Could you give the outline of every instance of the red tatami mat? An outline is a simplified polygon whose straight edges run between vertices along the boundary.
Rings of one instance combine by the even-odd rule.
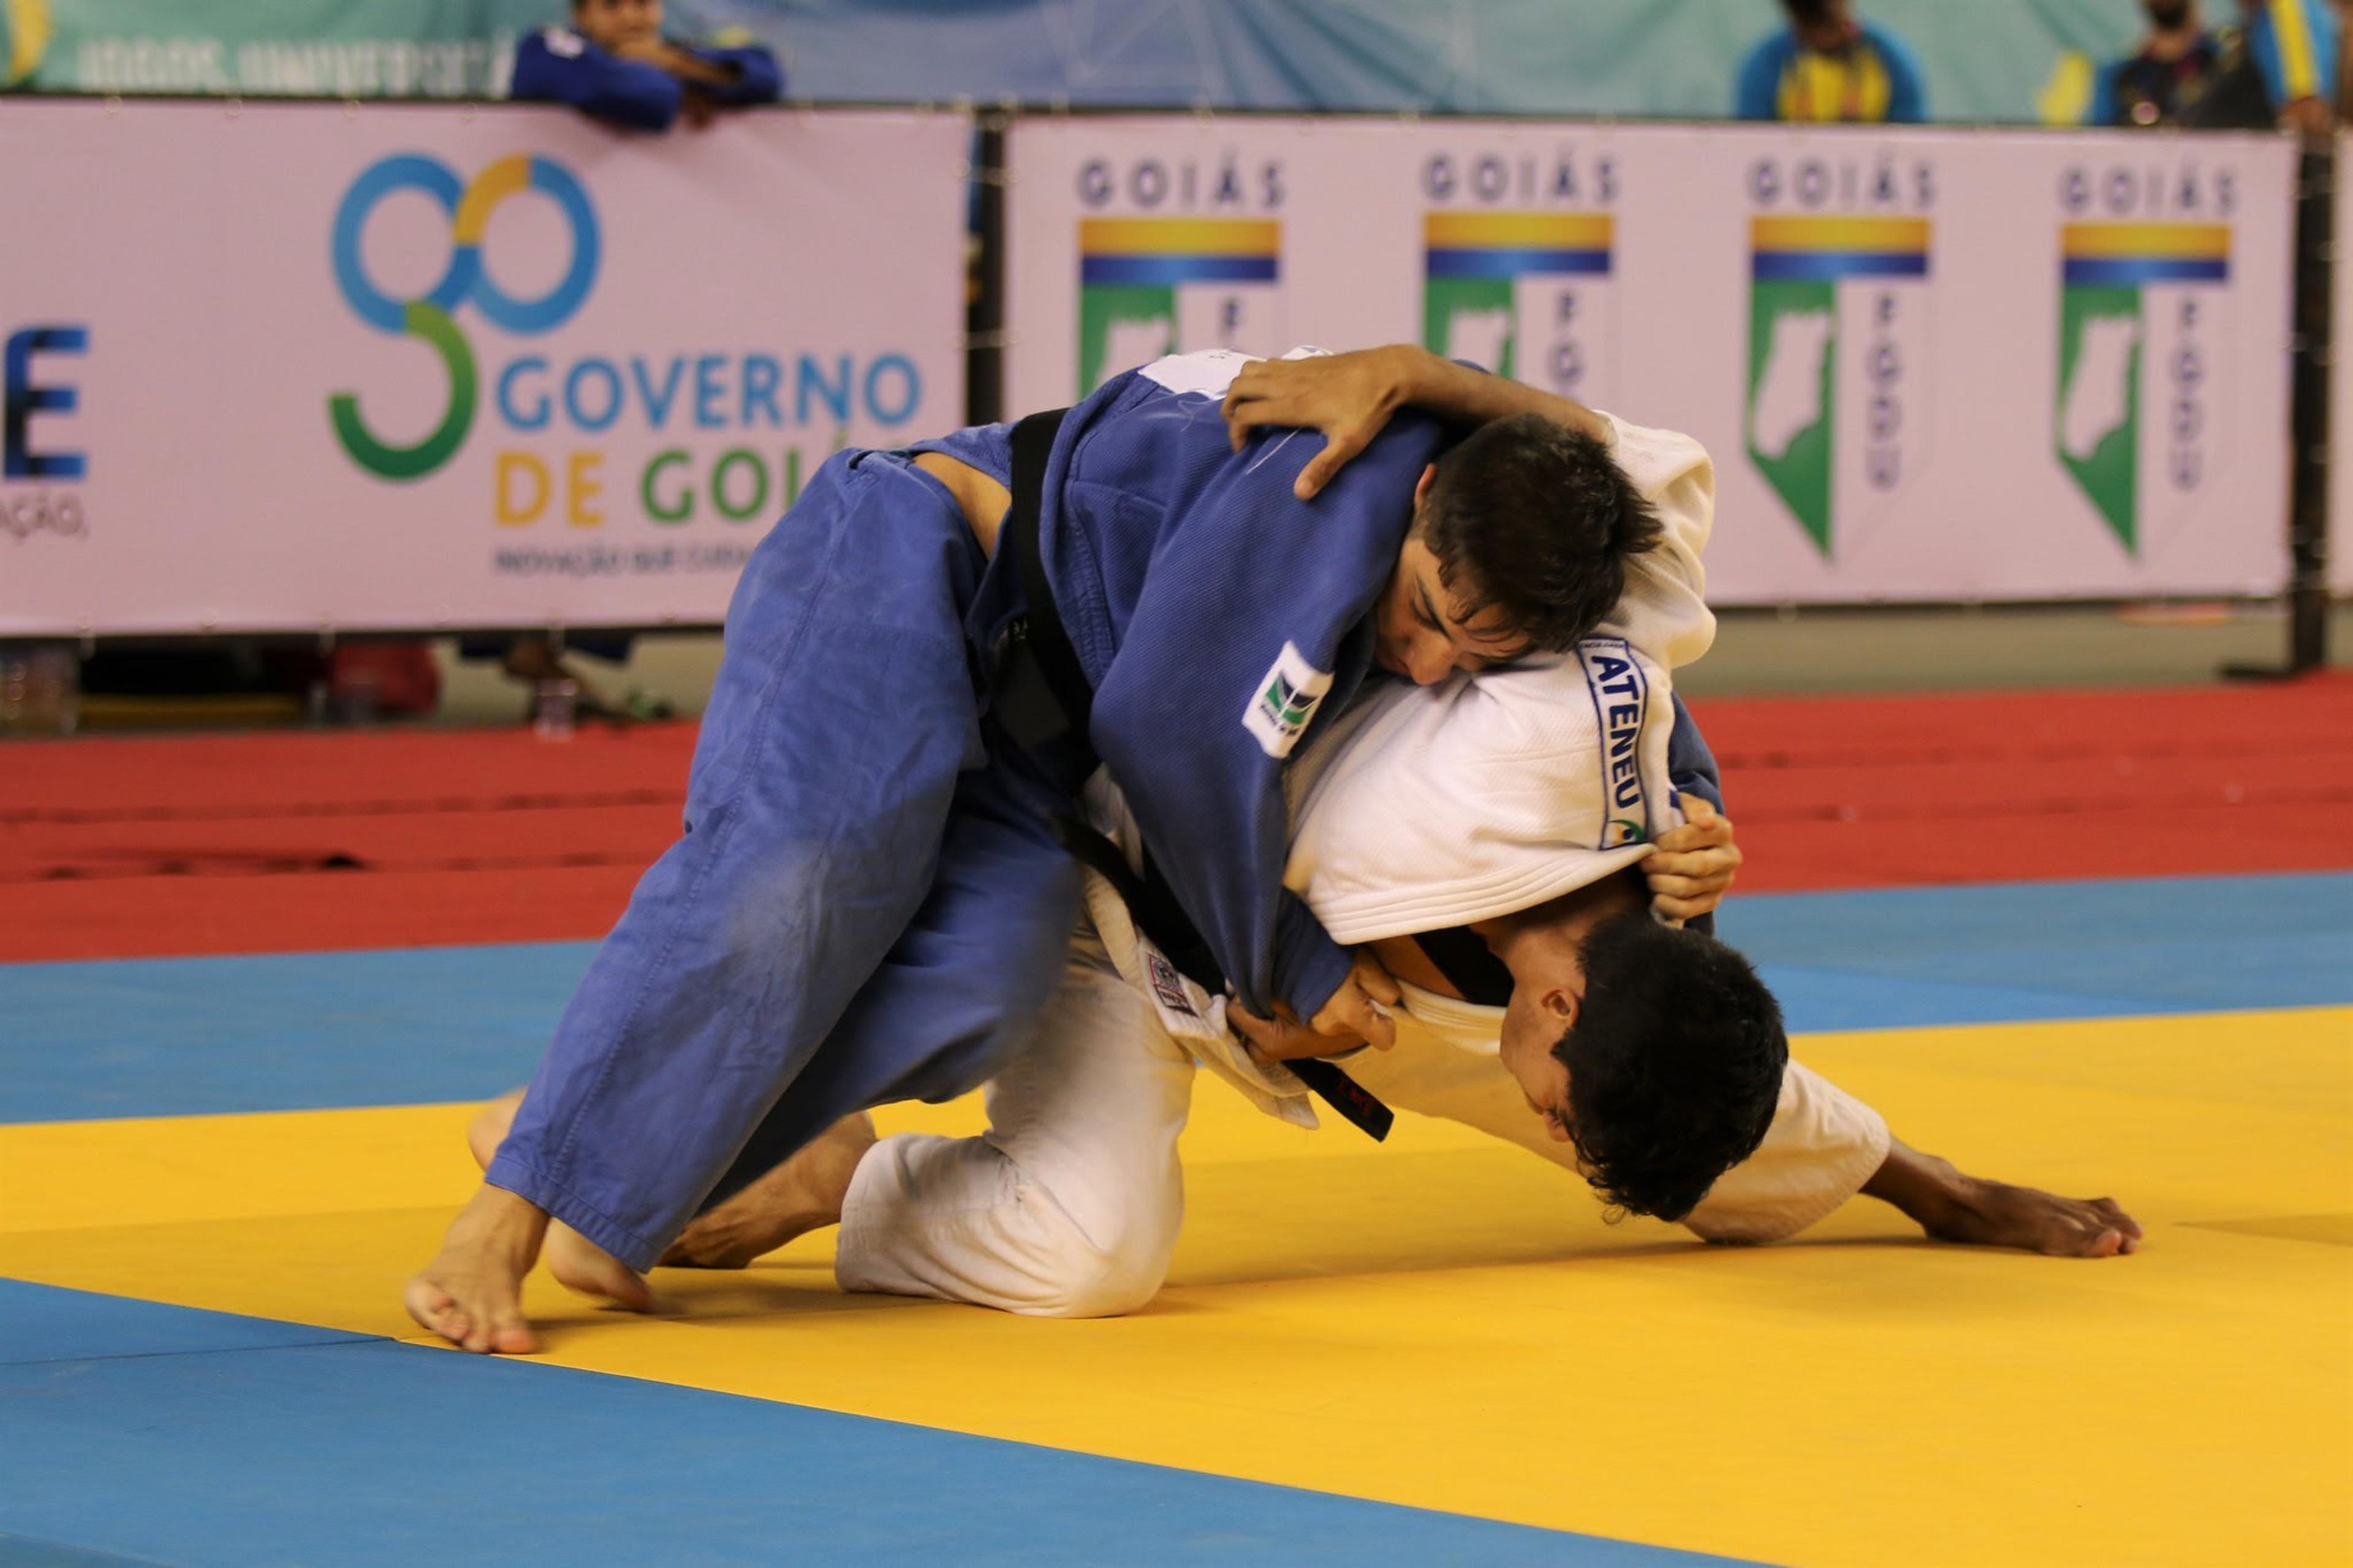
[[[640,870],[676,834],[693,727],[673,724],[586,731],[562,743],[512,731],[293,733],[8,743],[0,752],[0,961],[594,938],[608,927]],[[1748,858],[1743,890],[2353,868],[2353,680],[2339,675],[2287,686],[1948,696],[1703,700],[1694,706],[1724,764],[1731,809]]]

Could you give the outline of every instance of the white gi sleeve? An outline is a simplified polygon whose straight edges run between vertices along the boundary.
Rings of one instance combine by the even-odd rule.
[[[1710,1241],[1759,1243],[1784,1239],[1818,1222],[1855,1194],[1886,1160],[1891,1136],[1883,1118],[1869,1106],[1792,1058],[1786,1068],[1779,1100],[1766,1139],[1756,1152],[1719,1178],[1705,1198],[1682,1223]]]
[[[1612,437],[1612,454],[1633,485],[1655,508],[1663,530],[1660,545],[1630,563],[1625,593],[1596,634],[1620,637],[1670,670],[1697,661],[1712,644],[1715,622],[1705,603],[1705,578],[1702,557],[1712,529],[1715,479],[1712,460],[1700,442],[1683,434],[1633,426],[1603,413]]]

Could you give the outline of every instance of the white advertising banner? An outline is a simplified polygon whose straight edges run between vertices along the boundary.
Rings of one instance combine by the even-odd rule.
[[[621,136],[561,110],[520,107],[152,104],[0,101],[0,197],[12,234],[0,254],[0,342],[5,344],[5,467],[0,468],[0,635],[717,623],[748,551],[830,451],[844,444],[897,444],[962,423],[964,179],[970,125],[961,117],[851,111],[733,115],[699,134]]]
[[[1409,340],[1706,443],[1718,463],[1718,519],[1707,562],[1717,603],[1810,603],[2277,593],[2284,580],[2292,151],[2265,137],[1187,118],[1021,120],[1010,134],[1008,234],[1008,403],[1014,411],[1067,404],[1111,373],[1172,349],[1227,346],[1259,353]]]

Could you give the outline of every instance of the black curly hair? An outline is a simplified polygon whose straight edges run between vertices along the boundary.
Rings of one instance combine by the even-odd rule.
[[[1564,652],[1597,625],[1623,595],[1626,559],[1653,548],[1662,532],[1655,512],[1599,439],[1532,412],[1490,422],[1442,455],[1414,526],[1438,561],[1441,582],[1460,599],[1466,624],[1493,611],[1504,632],[1526,641],[1533,651]]]
[[[1587,986],[1575,1023],[1553,1049],[1570,1075],[1567,1121],[1588,1180],[1608,1204],[1628,1211],[1677,1221],[1696,1206],[1720,1175],[1757,1149],[1773,1118],[1788,1055],[1781,1015],[1774,997],[1742,954],[1711,937],[1662,924],[1645,908],[1615,915],[1594,927],[1581,948]]]

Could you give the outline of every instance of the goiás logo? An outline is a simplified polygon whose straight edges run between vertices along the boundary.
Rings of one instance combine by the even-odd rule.
[[[1491,148],[1433,153],[1420,169],[1424,253],[1423,343],[1433,352],[1589,403],[1608,403],[1614,395],[1615,300],[1612,276],[1619,173],[1613,158],[1571,146],[1556,146],[1542,152]]]
[[[1897,498],[1925,460],[1935,181],[1930,161],[1827,155],[1760,160],[1749,172],[1750,299],[1745,442],[1750,460],[1824,559],[1859,543],[1893,514]]]
[[[1278,159],[1249,163],[1231,154],[1215,158],[1089,159],[1079,170],[1079,299],[1077,391],[1083,397],[1113,374],[1171,354],[1221,348],[1264,355],[1283,352],[1282,275],[1283,173]]]
[[[490,510],[497,523],[514,528],[557,517],[575,527],[600,527],[613,512],[666,527],[712,515],[727,524],[773,521],[854,422],[891,429],[909,423],[923,406],[923,378],[913,357],[895,349],[864,353],[616,346],[593,304],[607,258],[602,219],[586,183],[558,160],[523,153],[491,161],[469,184],[438,157],[406,152],[384,157],[364,169],[340,198],[330,247],[335,282],[351,312],[374,331],[423,343],[440,362],[438,414],[420,437],[388,434],[354,390],[328,396],[329,421],[341,449],[365,473],[390,483],[417,483],[440,472],[463,452],[477,420],[487,415],[504,437],[490,466]],[[408,297],[385,289],[369,268],[369,223],[391,198],[423,196],[447,223],[447,251],[423,257],[440,269],[423,291]],[[492,219],[505,202],[530,192],[551,205],[562,229],[526,222],[512,239]],[[512,293],[497,280],[491,259],[494,236],[504,266],[539,262],[537,293]],[[402,260],[438,236],[395,229]],[[740,566],[740,553],[687,560],[688,570]],[[602,311],[639,331],[658,310]],[[635,466],[635,483],[607,476],[608,454]],[[682,279],[623,295],[659,303]],[[630,570],[677,570],[659,550]]]
[[[2168,515],[2186,514],[2227,451],[2232,399],[2225,383],[2231,357],[2219,350],[2230,338],[2232,224],[2238,195],[2232,170],[2184,163],[2068,168],[2058,191],[2060,301],[2052,443],[2057,459],[2128,555],[2141,555]]]
[[[84,324],[38,323],[10,331],[0,352],[0,386],[5,386],[5,416],[0,418],[0,531],[20,544],[37,536],[80,539],[89,530],[80,487],[89,478],[88,458],[51,421],[77,414],[81,403],[79,384],[69,378],[72,367],[58,361],[88,354],[90,331]]]

